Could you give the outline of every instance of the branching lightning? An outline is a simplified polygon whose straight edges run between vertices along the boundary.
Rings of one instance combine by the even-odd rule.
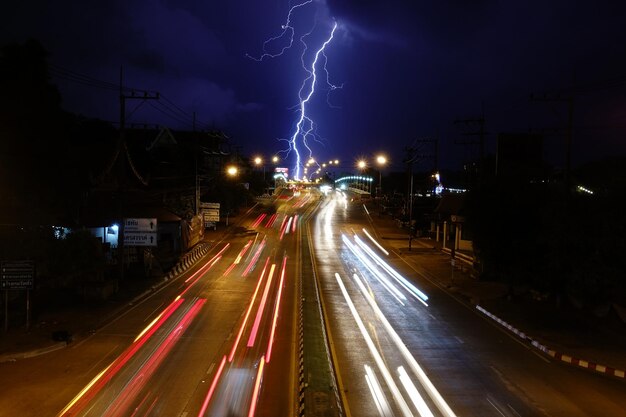
[[[310,36],[314,29],[303,34],[299,39],[304,48],[300,57],[302,67],[306,74],[298,92],[299,103],[294,107],[298,115],[294,134],[288,139],[280,139],[288,143],[288,148],[282,151],[288,155],[293,151],[296,156],[296,163],[293,171],[295,179],[300,179],[303,166],[303,161],[312,158],[313,152],[310,145],[311,140],[319,141],[315,132],[316,124],[307,112],[307,106],[316,92],[316,87],[318,80],[318,63],[323,56],[323,64],[322,69],[326,75],[325,80],[328,93],[343,87],[340,85],[334,85],[330,80],[330,76],[327,68],[328,58],[326,54],[326,48],[333,40],[337,26],[337,22],[333,21],[330,33],[315,53],[311,62],[307,64],[307,52],[309,48],[306,39]],[[282,32],[278,35],[270,38],[263,43],[263,53],[258,57],[246,56],[259,62],[266,58],[275,58],[282,55],[285,51],[293,46],[296,31],[291,22],[292,15],[296,9],[312,3],[314,0],[308,0],[290,7],[286,22],[281,26]],[[268,48],[275,43],[281,43],[277,52],[269,52]],[[327,101],[330,106],[329,98],[327,94]]]

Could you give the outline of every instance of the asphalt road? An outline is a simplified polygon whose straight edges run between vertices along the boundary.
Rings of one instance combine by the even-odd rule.
[[[587,373],[550,361],[520,343],[428,279],[429,262],[442,262],[440,255],[426,249],[416,264],[409,264],[391,252],[387,254],[364,233],[365,228],[376,241],[370,218],[361,204],[338,192],[329,194],[321,208],[312,228],[316,265],[341,395],[347,415],[352,416],[589,416],[626,416],[626,386],[623,382]]]
[[[626,384],[565,366],[538,355],[430,280],[431,266],[444,261],[441,255],[427,249],[407,262],[390,251],[386,254],[362,229],[367,229],[376,241],[371,221],[361,204],[334,193],[326,197],[313,216],[318,200],[314,194],[304,193],[291,199],[280,199],[255,208],[194,267],[122,314],[91,336],[52,354],[0,364],[0,416],[249,416],[252,408],[255,416],[290,416],[296,413],[298,279],[318,278],[343,409],[347,416],[626,416]],[[314,274],[302,274],[308,253],[303,253],[301,232],[309,220]]]
[[[295,409],[296,290],[300,258],[298,230],[315,205],[316,198],[307,192],[293,198],[259,205],[252,211],[194,267],[145,300],[125,311],[90,337],[59,351],[38,357],[0,365],[0,416],[248,416],[251,412],[258,416],[292,416]]]

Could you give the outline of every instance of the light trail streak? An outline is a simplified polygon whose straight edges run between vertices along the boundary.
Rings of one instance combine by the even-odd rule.
[[[197,417],[203,417],[205,413],[214,392],[220,377],[223,371],[226,361],[226,356],[224,356],[214,377],[210,387],[206,396],[204,400],[200,411]]]
[[[285,233],[288,234],[290,233],[291,227],[293,221],[293,217],[289,217],[289,219],[285,227]]]
[[[120,392],[115,399],[109,406],[103,416],[118,416],[127,415],[127,411],[133,401],[147,383],[156,369],[165,359],[184,331],[197,315],[202,307],[205,303],[207,299],[198,299],[191,306],[164,340],[143,364],[130,381],[125,385],[125,389]]]
[[[147,400],[150,394],[149,392],[148,394],[144,396],[144,397],[141,401],[135,408],[134,412],[132,413],[130,417],[134,417],[139,411],[143,405]],[[157,396],[155,399],[155,401],[157,397],[158,398]]]
[[[253,228],[254,228],[258,227],[267,215],[266,213],[262,213],[251,226]]]
[[[93,386],[98,382],[103,375],[105,375],[110,367],[115,362],[106,367],[89,382],[79,393],[59,414],[59,416],[63,416],[76,404],[80,401],[83,397],[91,388]],[[78,413],[79,409],[75,412]],[[90,398],[94,396],[92,395]]]
[[[393,414],[391,410],[388,402],[383,392],[379,382],[371,368],[367,365],[364,366],[366,373],[366,381],[371,392],[380,415],[381,414],[384,417],[393,417]]]
[[[156,325],[157,321],[159,323],[154,330],[158,329],[167,318],[172,314],[174,309],[178,308],[178,307],[182,302],[181,298],[178,297],[169,305],[149,324],[138,335],[133,341],[136,342],[144,336],[152,327]],[[163,320],[160,319],[163,317]]]
[[[277,297],[272,324],[270,336],[268,343],[267,351],[266,358],[267,356],[266,362],[268,363],[270,362],[273,343],[279,310],[285,274],[287,257],[285,256],[283,260]]]
[[[260,275],[254,292],[252,297],[247,311],[239,331],[228,358],[228,362],[232,362],[236,349],[241,338],[246,324],[255,301],[256,297],[261,285],[267,266],[270,260],[269,256],[266,260],[264,267]]]
[[[403,306],[405,305],[404,301],[408,300],[396,287],[383,275],[377,270],[371,262],[360,249],[354,246],[345,235],[342,235],[342,239],[346,245],[352,252],[365,266],[370,272],[397,301]]]
[[[292,233],[295,233],[296,229],[297,219],[298,221],[298,216],[297,213],[294,217],[292,225]]]
[[[264,309],[271,284],[276,264],[272,264],[268,275],[268,279],[258,308],[256,317],[253,326],[251,333],[248,340],[247,347],[252,347],[254,344]]]
[[[283,231],[284,226],[287,220],[287,215],[285,215],[283,219],[280,227],[279,230]]]
[[[261,359],[255,382],[254,389],[250,405],[250,409],[247,417],[253,417],[255,413],[258,397],[262,379],[264,369],[265,361],[265,357],[263,355]]]
[[[142,332],[142,337],[138,338],[119,356],[107,367],[100,373],[60,412],[59,417],[67,415],[74,415],[78,413],[120,370],[161,326],[180,306],[185,300],[181,298],[177,298],[164,310],[159,320],[154,325],[150,326]]]
[[[287,224],[285,224],[287,219],[287,217],[286,216],[281,226],[281,230],[279,240],[282,240],[284,236],[284,235],[287,231],[290,223],[291,223],[292,219],[290,216]]]
[[[398,367],[399,377],[412,402],[422,417],[435,417],[431,411],[428,407],[423,398],[402,366]]]
[[[426,390],[431,398],[435,403],[440,411],[447,417],[457,417],[454,413],[419,365],[402,340],[387,319],[367,290],[360,278],[355,273],[354,278],[364,296],[381,321],[405,359],[409,364],[422,385]]]
[[[413,415],[410,410],[395,382],[383,359],[370,336],[360,316],[355,307],[339,274],[335,272],[335,276],[345,300],[370,351],[377,365],[392,393],[394,400],[404,416],[411,416]]]
[[[193,275],[197,278],[191,282],[187,288],[180,293],[179,297],[181,297],[189,291],[196,283],[196,282],[201,279],[203,274],[209,271],[222,257],[221,255],[216,255],[210,263],[201,270],[198,271]],[[184,282],[187,283],[191,278],[191,277]]]
[[[227,276],[240,262],[242,258],[245,254],[252,243],[252,240],[249,240],[245,246],[242,249],[234,261],[228,269],[224,272],[223,276]]]
[[[384,253],[388,256],[389,254],[389,252],[382,247],[369,233],[364,227],[362,230],[373,243]]]
[[[230,243],[228,243],[201,268],[189,277],[184,281],[186,283],[190,281],[196,277],[202,274],[212,267],[214,263],[216,263],[219,259],[224,251],[230,246]]]
[[[427,306],[428,296],[424,293],[418,289],[410,282],[405,278],[398,273],[381,258],[375,253],[357,236],[355,236],[355,240],[358,245],[384,269],[402,286],[413,295],[415,298],[426,306]]]
[[[242,275],[243,277],[247,276],[250,271],[254,268],[266,243],[266,239],[264,238],[259,245],[259,246],[252,259],[250,262]]]
[[[268,220],[265,225],[266,228],[271,228],[273,225],[277,217],[277,213],[274,213]]]

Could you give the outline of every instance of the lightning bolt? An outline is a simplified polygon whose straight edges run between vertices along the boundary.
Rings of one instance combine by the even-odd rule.
[[[328,81],[328,72],[326,68],[327,57],[324,53],[326,47],[332,41],[338,23],[334,22],[330,35],[316,52],[312,64],[308,69],[303,59],[307,49],[304,39],[305,35],[301,38],[301,42],[304,44],[305,48],[301,56],[302,65],[308,75],[303,82],[299,91],[299,97],[300,101],[299,108],[299,118],[296,125],[296,129],[289,141],[290,148],[296,154],[295,179],[300,179],[300,170],[303,166],[301,156],[297,144],[298,138],[301,137],[303,146],[308,150],[308,157],[307,159],[311,157],[313,153],[308,143],[308,138],[314,137],[315,122],[307,115],[307,105],[314,94],[317,81],[317,64],[321,53],[325,58],[324,69],[327,74],[327,83]],[[330,84],[329,84],[333,89],[338,87]],[[304,93],[308,88],[308,93]]]
[[[275,58],[282,55],[287,49],[290,49],[293,44],[295,30],[291,23],[292,12],[298,8],[304,6],[313,2],[313,0],[308,0],[296,5],[295,5],[289,10],[286,22],[281,26],[282,32],[278,35],[267,39],[263,44],[263,53],[258,57],[254,57],[246,53],[247,57],[259,62],[266,58]],[[283,39],[288,38],[288,43],[280,48],[280,52],[273,53],[267,52],[268,45]]]
[[[307,114],[307,107],[315,93],[318,80],[318,63],[323,56],[323,65],[322,69],[326,75],[325,83],[328,90],[326,100],[330,107],[335,107],[330,104],[329,95],[333,91],[344,86],[331,83],[329,73],[327,68],[328,58],[325,51],[333,39],[338,25],[334,20],[329,34],[313,56],[312,62],[307,65],[305,57],[309,48],[305,39],[313,32],[314,28],[302,35],[299,39],[304,48],[300,57],[302,67],[307,74],[300,87],[298,94],[299,103],[294,108],[298,114],[295,131],[289,139],[278,139],[288,142],[288,148],[279,152],[288,155],[293,151],[296,157],[293,177],[298,181],[301,177],[301,170],[303,166],[303,159],[310,159],[313,154],[309,141],[314,140],[320,142],[316,133],[316,125],[312,118]],[[312,3],[314,0],[307,0],[290,8],[285,24],[281,25],[282,31],[279,35],[267,39],[263,44],[263,52],[258,58],[246,54],[249,58],[260,62],[267,58],[275,58],[280,56],[294,45],[295,29],[291,23],[292,15],[296,9]],[[268,48],[276,44],[280,45],[277,52],[269,52]],[[304,149],[299,148],[300,144]]]

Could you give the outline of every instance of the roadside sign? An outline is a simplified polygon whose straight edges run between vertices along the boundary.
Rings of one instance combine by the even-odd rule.
[[[131,232],[135,231],[142,232],[156,232],[157,228],[157,218],[125,218],[124,221],[124,232]]]
[[[33,289],[34,287],[35,265],[33,260],[22,260],[20,261],[3,261],[1,265],[1,289],[6,290]]]
[[[218,210],[210,209],[203,209],[202,213],[204,222],[219,222],[220,220],[220,213],[218,208]]]
[[[157,232],[124,232],[124,246],[157,246]]]
[[[220,209],[220,203],[202,202],[200,202],[200,208],[207,209]]]

